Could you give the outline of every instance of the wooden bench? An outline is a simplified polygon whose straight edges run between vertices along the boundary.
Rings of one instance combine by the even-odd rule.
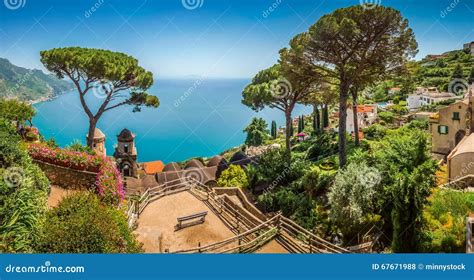
[[[180,217],[177,218],[177,224],[175,227],[175,231],[179,230],[183,228],[203,223],[205,222],[205,218],[208,212],[204,210],[204,212],[197,213],[192,215]]]

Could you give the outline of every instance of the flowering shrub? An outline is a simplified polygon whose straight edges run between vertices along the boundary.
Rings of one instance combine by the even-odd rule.
[[[77,170],[85,171],[98,172],[104,160],[103,156],[97,155],[90,155],[86,153],[80,152],[57,148],[52,148],[42,143],[33,143],[29,145],[29,154],[33,159]]]
[[[103,163],[97,176],[96,183],[96,190],[99,196],[104,201],[109,204],[117,205],[124,199],[125,195],[123,187],[123,183],[121,175],[115,164],[109,159],[105,158]]]
[[[31,143],[28,147],[29,154],[33,159],[48,163],[81,171],[97,172],[95,190],[99,197],[105,202],[109,204],[117,205],[122,201],[125,196],[122,179],[121,175],[113,161],[105,157],[98,155],[91,155],[87,153],[57,148],[50,147],[42,143]]]

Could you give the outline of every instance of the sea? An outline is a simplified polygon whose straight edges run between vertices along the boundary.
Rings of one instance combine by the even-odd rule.
[[[195,157],[210,157],[218,154],[230,148],[241,145],[245,140],[246,134],[242,131],[250,122],[253,117],[263,117],[269,124],[273,120],[277,121],[277,127],[285,125],[283,112],[276,109],[267,108],[259,112],[255,112],[241,103],[243,89],[249,83],[251,79],[190,79],[163,79],[155,81],[154,85],[149,89],[149,93],[157,96],[160,100],[160,106],[156,108],[143,107],[140,112],[133,112],[133,106],[121,106],[104,113],[97,126],[106,136],[106,150],[108,155],[112,155],[117,142],[117,136],[123,128],[127,128],[135,134],[135,138],[139,162],[161,160],[166,163],[176,161],[181,161]],[[52,100],[33,104],[37,112],[32,122],[46,139],[53,138],[60,146],[64,147],[76,140],[84,143],[88,128],[88,119],[81,105],[77,91],[72,91],[63,94]],[[88,95],[87,101],[95,110],[103,101],[103,97],[99,91],[90,91]],[[294,109],[293,116],[311,113],[311,107],[300,105]]]

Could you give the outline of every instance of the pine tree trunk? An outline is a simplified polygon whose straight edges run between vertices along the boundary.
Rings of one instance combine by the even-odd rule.
[[[317,105],[313,105],[313,114],[315,123],[314,128],[315,131],[318,132],[320,131],[321,125],[320,114],[319,109]]]
[[[290,141],[291,135],[292,126],[291,111],[290,112],[289,110],[285,112],[286,126],[286,150],[289,154],[291,151],[291,145]]]
[[[322,108],[323,116],[323,128],[327,128],[329,125],[329,115],[328,108],[327,104],[323,104],[323,110]]]
[[[358,120],[357,105],[357,101],[358,95],[356,90],[355,89],[352,93],[353,101],[353,115],[354,127],[355,145],[358,146],[359,146],[360,139],[359,138],[359,129]]]
[[[347,159],[346,142],[346,129],[347,107],[348,91],[348,87],[342,82],[340,86],[339,107],[339,126],[338,130],[339,140],[339,162],[340,168],[344,167],[346,163]]]
[[[93,142],[94,134],[96,126],[96,120],[94,119],[90,119],[89,124],[89,128],[87,138],[87,146],[92,149],[93,147]]]

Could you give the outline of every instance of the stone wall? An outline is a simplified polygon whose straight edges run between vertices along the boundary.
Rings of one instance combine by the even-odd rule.
[[[43,162],[42,161],[34,160],[34,161],[43,171],[53,186],[55,185],[65,189],[88,189],[95,188],[95,185],[97,173],[86,171],[81,171],[68,168]]]

